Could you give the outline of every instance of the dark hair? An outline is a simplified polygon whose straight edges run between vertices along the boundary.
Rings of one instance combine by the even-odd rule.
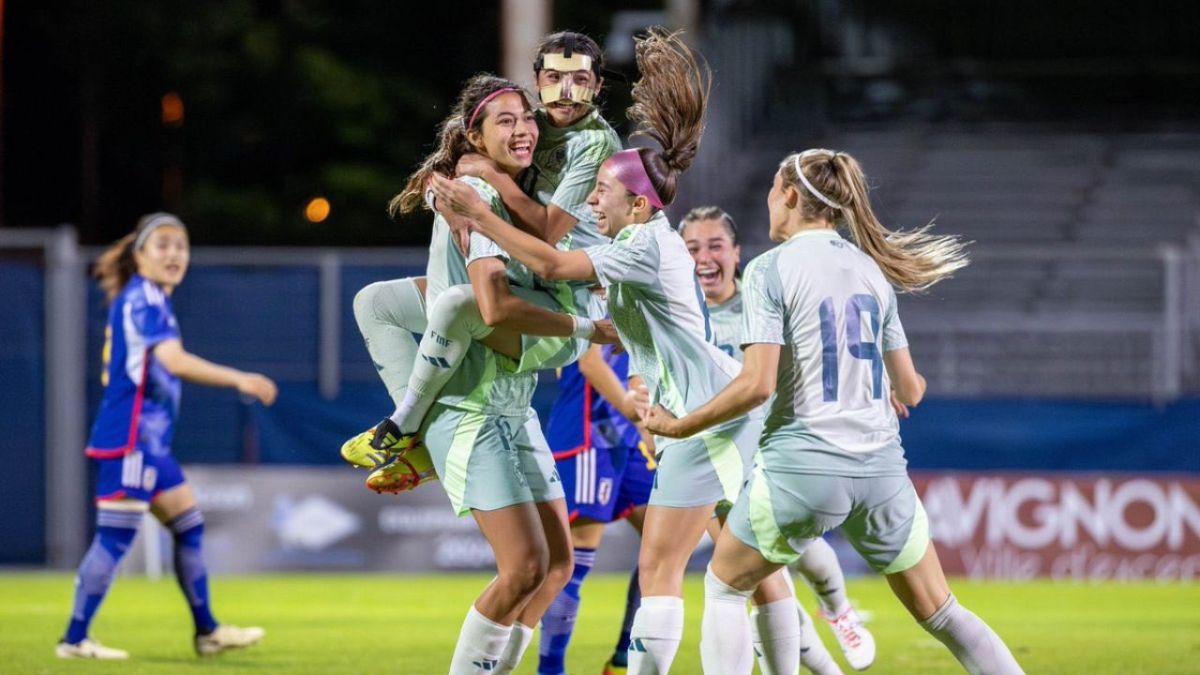
[[[426,157],[419,168],[409,177],[403,190],[391,199],[388,205],[388,211],[393,217],[411,212],[424,202],[423,198],[427,183],[434,172],[453,176],[458,160],[464,155],[476,151],[468,139],[468,122],[478,106],[487,97],[503,89],[513,89],[523,97],[530,106],[527,92],[518,85],[506,79],[487,73],[479,73],[467,80],[449,116],[443,121],[439,131],[437,149]],[[476,115],[472,128],[481,129],[486,115]]]
[[[568,59],[573,53],[578,52],[590,57],[592,62],[591,69],[597,78],[601,77],[604,64],[604,55],[599,45],[591,38],[585,34],[568,31],[562,31],[546,35],[538,45],[537,54],[533,67],[535,73],[539,73],[543,68],[544,56],[550,53],[563,52]]]
[[[704,220],[717,220],[721,222],[724,228],[729,235],[734,246],[739,245],[738,236],[738,229],[733,217],[718,206],[702,206],[691,209],[681,220],[678,230],[681,236],[688,224]]]
[[[657,142],[662,149],[638,148],[638,154],[654,188],[664,205],[671,205],[676,195],[678,176],[690,166],[696,156],[704,129],[704,119],[712,83],[712,74],[706,63],[702,68],[691,51],[679,37],[679,33],[669,33],[664,29],[655,27],[646,36],[636,40],[636,59],[641,76],[632,89],[633,104],[627,109],[627,117],[637,127],[632,136],[647,136]]]
[[[133,254],[139,237],[150,227],[173,226],[186,230],[186,226],[174,215],[164,212],[155,212],[140,217],[133,231],[119,239],[102,252],[93,265],[92,276],[98,280],[108,302],[112,302],[137,271],[137,265]]]

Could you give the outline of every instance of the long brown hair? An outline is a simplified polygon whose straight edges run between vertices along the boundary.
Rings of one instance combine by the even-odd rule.
[[[664,29],[655,27],[646,36],[636,40],[636,58],[641,77],[632,87],[633,104],[627,109],[627,117],[637,127],[632,136],[647,136],[660,144],[661,150],[638,148],[639,156],[654,187],[664,205],[671,204],[676,196],[678,176],[692,164],[698,151],[704,128],[704,120],[712,84],[712,73],[706,63],[702,65],[679,37],[679,33],[669,33]]]
[[[518,85],[506,79],[487,73],[480,73],[470,78],[465,84],[449,116],[442,122],[439,132],[437,149],[426,157],[418,169],[409,177],[403,190],[391,199],[388,205],[388,213],[394,217],[409,213],[423,203],[424,192],[429,180],[434,172],[452,176],[458,161],[462,156],[476,150],[469,141],[467,125],[472,114],[483,100],[499,90],[510,88],[521,94],[528,104],[528,94]],[[472,128],[481,130],[485,115],[479,114],[475,118]]]
[[[137,265],[134,254],[138,240],[147,229],[167,225],[177,227],[186,231],[186,226],[174,215],[163,212],[155,212],[140,217],[133,231],[119,239],[102,252],[93,265],[92,276],[97,279],[109,303],[113,301],[137,271]]]
[[[866,179],[858,162],[850,154],[825,150],[811,150],[790,155],[781,162],[780,169],[784,183],[792,185],[800,195],[798,206],[805,220],[825,220],[836,224],[845,222],[855,243],[876,262],[887,279],[900,290],[906,292],[921,292],[970,263],[965,248],[967,243],[955,235],[931,235],[932,222],[910,231],[896,231],[888,229],[878,220],[870,205]],[[799,166],[812,189],[805,185],[797,173],[797,158]],[[837,204],[833,206],[821,200],[822,196]]]

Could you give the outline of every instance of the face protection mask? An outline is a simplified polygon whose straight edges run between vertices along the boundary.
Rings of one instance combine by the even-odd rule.
[[[574,52],[569,58],[563,53],[549,53],[542,56],[541,69],[558,71],[563,76],[559,82],[539,88],[539,96],[543,104],[548,105],[555,103],[570,104],[583,104],[590,105],[595,94],[593,89],[575,84],[571,75],[578,71],[592,71],[592,57]]]

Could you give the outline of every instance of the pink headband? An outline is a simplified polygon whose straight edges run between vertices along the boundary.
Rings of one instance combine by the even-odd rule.
[[[627,189],[637,195],[643,196],[655,207],[660,209],[664,208],[664,204],[655,189],[646,171],[637,149],[628,149],[613,154],[608,161],[612,163],[615,176]]]
[[[473,111],[466,126],[466,129],[471,129],[479,113],[485,105],[498,96],[504,93],[519,91],[515,88],[511,87],[505,87],[495,91],[483,98]]]

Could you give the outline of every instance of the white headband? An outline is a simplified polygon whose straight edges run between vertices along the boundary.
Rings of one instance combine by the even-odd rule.
[[[169,214],[162,214],[157,216],[145,224],[139,232],[134,243],[134,249],[140,249],[154,230],[167,225],[178,227],[186,231],[186,228],[178,218]]]
[[[809,149],[797,155],[794,160],[795,169],[803,185],[811,194],[830,207],[837,209],[843,209],[844,207],[818,191],[814,187],[803,173],[801,165],[801,159],[812,154],[828,154],[831,158],[837,155],[831,151],[820,149]]]

